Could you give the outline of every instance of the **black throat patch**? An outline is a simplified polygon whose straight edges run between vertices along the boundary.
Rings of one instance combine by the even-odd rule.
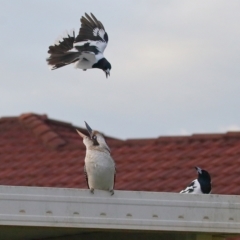
[[[104,70],[110,69],[109,70],[111,69],[111,65],[110,64],[106,59],[107,58],[103,58],[101,59],[91,67],[94,68],[98,68]]]

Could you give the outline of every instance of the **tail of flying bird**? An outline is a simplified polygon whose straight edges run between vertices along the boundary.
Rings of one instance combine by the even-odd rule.
[[[73,52],[69,51],[73,48],[73,44],[75,39],[75,33],[76,32],[72,31],[72,34],[67,33],[66,36],[61,38],[61,40],[59,40],[53,45],[49,47],[48,53],[50,54],[49,58],[47,58],[48,65],[50,65],[52,70],[62,67],[75,62],[79,60],[80,53],[75,51],[76,52]]]

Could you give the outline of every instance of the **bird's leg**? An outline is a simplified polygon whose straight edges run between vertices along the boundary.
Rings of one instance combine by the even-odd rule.
[[[114,194],[114,190],[112,189],[108,191],[111,193],[112,196]]]
[[[90,188],[90,191],[93,195],[94,193],[94,188]]]

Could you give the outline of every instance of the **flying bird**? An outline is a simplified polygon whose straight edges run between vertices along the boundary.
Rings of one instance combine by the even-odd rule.
[[[47,59],[48,66],[49,64],[52,70],[74,63],[75,68],[79,68],[85,70],[95,68],[101,69],[106,73],[106,77],[110,76],[111,65],[104,56],[103,53],[108,43],[108,36],[102,23],[91,13],[91,17],[86,13],[80,20],[81,22],[81,26],[78,34],[75,38],[75,32],[73,29],[72,33],[67,33],[65,37],[55,43],[54,45],[50,46],[48,52],[50,55]]]
[[[83,138],[83,142],[86,146],[86,150],[85,163],[84,170],[87,182],[89,188],[91,193],[94,193],[94,189],[105,190],[109,191],[112,195],[114,194],[115,170],[115,163],[110,153],[110,149],[107,144],[102,134],[97,131],[92,130],[90,126],[85,122],[86,127],[89,134],[89,137],[77,130],[78,134]]]
[[[198,167],[195,167],[198,173],[198,178],[192,181],[186,188],[186,189],[181,191],[180,193],[201,194],[207,194],[211,193],[211,179],[210,175],[207,171],[202,169]]]

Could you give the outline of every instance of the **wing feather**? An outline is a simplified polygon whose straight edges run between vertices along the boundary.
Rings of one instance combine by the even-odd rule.
[[[67,33],[67,36],[63,37],[57,41],[54,45],[49,46],[48,54],[60,54],[65,53],[73,48],[73,46],[75,38],[75,33],[73,30],[71,34]]]
[[[85,177],[87,184],[87,185],[90,190],[88,182],[88,177],[86,169],[86,166],[84,164],[84,171]]]
[[[197,179],[193,181],[186,187],[187,188],[183,190],[179,193],[201,193],[199,192],[200,188],[200,185]]]
[[[116,182],[116,166],[115,166],[114,179],[113,186],[113,190]]]
[[[99,51],[99,52],[103,53],[107,45],[108,41],[108,36],[102,23],[91,13],[91,16],[86,13],[84,17],[83,15],[81,19],[80,18],[81,24],[81,25],[78,36],[76,37],[74,42],[74,46],[82,45],[82,42],[86,42],[90,43],[91,46],[95,46]]]
[[[99,27],[98,21],[95,22],[87,13],[85,13],[86,19],[90,22],[91,28],[94,28],[95,26]]]
[[[73,30],[71,34],[67,32],[64,37],[63,35],[54,45],[49,46],[48,54],[49,52],[50,56],[46,59],[48,64],[51,68],[53,70],[67,65],[75,62],[79,60],[79,56],[80,56],[79,52],[70,51],[74,48],[75,33]]]

